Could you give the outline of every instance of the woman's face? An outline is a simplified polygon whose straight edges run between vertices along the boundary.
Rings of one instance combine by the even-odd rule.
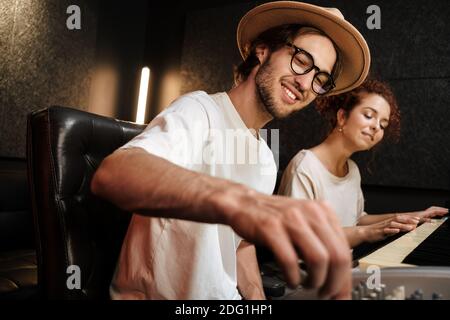
[[[367,93],[360,95],[360,102],[352,109],[347,117],[342,113],[338,118],[339,125],[343,128],[342,133],[354,147],[356,151],[368,150],[381,141],[384,135],[384,131],[389,123],[390,111],[390,107],[387,101],[380,95],[372,93],[366,94]]]

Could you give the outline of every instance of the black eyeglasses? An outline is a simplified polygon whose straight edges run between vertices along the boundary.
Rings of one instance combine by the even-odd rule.
[[[303,49],[299,48],[291,43],[286,43],[286,45],[294,49],[291,61],[291,68],[294,73],[298,75],[303,75],[309,73],[313,68],[316,72],[312,81],[312,90],[318,95],[323,95],[335,88],[335,84],[332,77],[329,73],[322,71],[314,64],[314,60],[311,54]]]

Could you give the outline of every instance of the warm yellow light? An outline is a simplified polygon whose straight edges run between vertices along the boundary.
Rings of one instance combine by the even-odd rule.
[[[138,106],[136,117],[136,122],[140,124],[144,124],[147,100],[148,89],[150,74],[150,70],[148,67],[144,67],[141,72],[141,76],[139,93]]]

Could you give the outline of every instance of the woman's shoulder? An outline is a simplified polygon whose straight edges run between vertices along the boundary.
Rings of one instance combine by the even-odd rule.
[[[361,179],[360,174],[359,168],[355,161],[351,160],[353,159],[348,159],[348,161],[349,175],[354,177],[360,180]]]
[[[307,149],[302,149],[292,158],[289,164],[290,169],[299,172],[309,172],[313,167],[317,166],[317,159],[311,151]]]

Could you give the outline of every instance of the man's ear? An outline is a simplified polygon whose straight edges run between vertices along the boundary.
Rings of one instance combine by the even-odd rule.
[[[256,55],[260,62],[260,64],[262,64],[268,59],[269,55],[269,50],[268,46],[264,44],[259,44],[255,49],[255,51]]]

